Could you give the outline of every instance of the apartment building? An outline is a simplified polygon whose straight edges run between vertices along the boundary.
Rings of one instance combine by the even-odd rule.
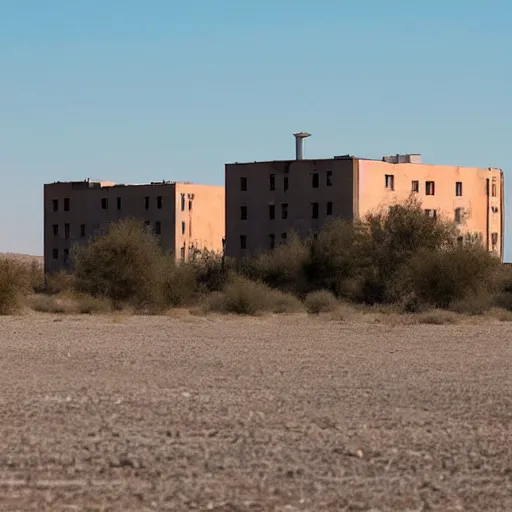
[[[319,231],[330,218],[337,217],[351,221],[363,217],[366,213],[379,210],[404,201],[412,194],[418,197],[427,215],[444,217],[458,224],[464,242],[464,236],[478,236],[487,248],[503,260],[504,240],[504,180],[502,170],[494,168],[479,168],[423,164],[419,154],[397,155],[384,157],[380,160],[365,159],[347,155],[315,160],[303,158],[302,142],[309,134],[302,132],[296,134],[296,160],[289,160],[225,164],[226,206],[226,255],[239,258],[273,248],[284,241],[291,229],[303,237]]]
[[[200,250],[222,251],[225,225],[224,210],[225,200],[224,187],[171,182],[165,181],[139,185],[124,185],[111,182],[86,180],[78,182],[57,182],[44,185],[44,251],[45,271],[49,273],[70,268],[70,255],[73,245],[86,243],[92,238],[106,232],[110,223],[123,218],[134,218],[143,221],[158,238],[162,247],[167,254],[173,254],[179,260],[188,261]]]

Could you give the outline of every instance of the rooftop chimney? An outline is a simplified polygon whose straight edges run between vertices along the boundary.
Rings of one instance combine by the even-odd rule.
[[[296,160],[302,160],[303,158],[303,139],[307,138],[307,137],[311,136],[311,134],[306,132],[298,132],[293,134],[296,139]]]

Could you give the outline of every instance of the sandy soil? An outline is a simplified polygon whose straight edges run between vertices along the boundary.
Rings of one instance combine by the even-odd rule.
[[[512,511],[512,324],[421,326],[395,327],[354,322],[342,323],[302,316],[257,318],[83,317],[33,315],[28,317],[0,318],[1,357],[0,430],[0,510],[62,510],[369,511]]]

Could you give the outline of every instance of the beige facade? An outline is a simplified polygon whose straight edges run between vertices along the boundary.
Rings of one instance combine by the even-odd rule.
[[[356,158],[347,155],[330,159],[280,161],[226,164],[225,169],[226,201],[226,255],[233,257],[241,257],[272,248],[286,238],[288,231],[293,230],[304,236],[318,231],[327,220],[335,216],[352,221],[372,211],[377,211],[403,201],[413,194],[421,201],[426,214],[439,216],[457,223],[462,234],[479,236],[487,248],[503,259],[504,209],[504,188],[503,171],[492,168],[486,169],[422,164],[419,155],[397,155],[393,157],[384,157],[382,161]]]
[[[224,187],[168,182],[137,185],[121,185],[110,182],[94,182],[86,180],[81,182],[58,182],[44,185],[44,249],[45,271],[50,273],[70,267],[70,255],[73,245],[86,243],[92,238],[106,232],[110,223],[123,218],[134,218],[145,222],[152,230],[166,253],[175,255],[178,260],[190,260],[198,250],[222,251],[225,225],[224,210]]]

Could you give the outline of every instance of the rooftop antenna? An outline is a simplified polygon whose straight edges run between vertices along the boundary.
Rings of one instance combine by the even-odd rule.
[[[311,134],[306,132],[298,132],[293,134],[296,140],[296,160],[302,160],[303,158],[303,140],[306,138],[311,136]]]

